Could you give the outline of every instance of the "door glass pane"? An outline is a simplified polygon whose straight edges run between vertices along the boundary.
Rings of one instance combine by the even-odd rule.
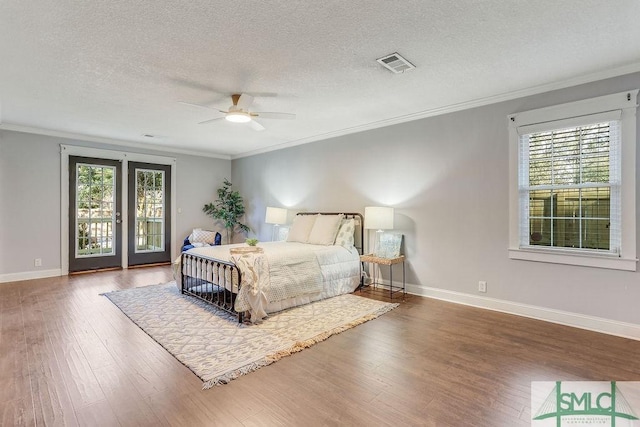
[[[152,252],[163,252],[165,236],[164,227],[164,196],[165,172],[161,171],[140,169],[136,169],[136,181],[135,185],[136,203],[136,222],[135,253]]]
[[[76,198],[75,217],[76,227],[75,250],[77,258],[108,255],[113,255],[113,231],[115,224],[114,200],[115,188],[115,167],[110,166],[83,164],[77,163],[76,168]]]

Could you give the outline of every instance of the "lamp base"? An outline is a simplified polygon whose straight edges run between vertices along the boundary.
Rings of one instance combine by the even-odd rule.
[[[275,224],[273,227],[272,232],[272,241],[278,241],[279,239],[279,228],[280,228],[279,224]]]

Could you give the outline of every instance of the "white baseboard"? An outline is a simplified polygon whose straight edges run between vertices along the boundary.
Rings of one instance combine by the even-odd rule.
[[[636,340],[640,340],[640,324],[627,323],[598,317],[563,311],[498,299],[441,289],[407,284],[407,293],[490,310],[541,320],[564,325]]]
[[[640,340],[640,325],[580,314],[492,298],[436,288],[407,284],[407,293],[420,296],[486,309],[555,323],[636,340]],[[4,274],[0,275],[0,283],[62,276],[62,269],[47,270]]]
[[[51,270],[44,270],[24,272],[4,274],[0,274],[0,283],[28,280],[52,277],[57,277],[62,275],[61,269],[53,269]]]

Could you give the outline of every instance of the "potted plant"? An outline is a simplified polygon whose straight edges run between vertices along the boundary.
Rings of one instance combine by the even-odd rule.
[[[257,245],[257,243],[259,243],[258,239],[254,238],[248,238],[250,239],[246,239],[246,244],[253,247]]]
[[[215,202],[207,204],[203,207],[203,211],[209,216],[224,223],[226,231],[227,243],[231,243],[236,227],[245,232],[249,232],[250,228],[246,225],[240,222],[240,220],[246,212],[243,203],[243,199],[239,192],[231,189],[232,184],[226,177],[222,187],[217,190],[218,199]]]

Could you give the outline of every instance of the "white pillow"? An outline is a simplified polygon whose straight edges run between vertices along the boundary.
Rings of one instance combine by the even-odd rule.
[[[188,240],[192,243],[205,243],[213,245],[215,241],[216,233],[215,231],[210,231],[201,229],[193,229],[193,231]]]
[[[318,215],[296,215],[290,228],[287,238],[287,242],[296,242],[307,243],[311,231]]]
[[[351,218],[352,219],[343,219],[339,228],[335,241],[335,245],[340,245],[346,247],[353,247],[355,243],[354,242],[355,219]]]
[[[308,243],[320,245],[333,245],[340,225],[343,218],[342,214],[338,215],[319,215],[314,224],[308,239]]]

